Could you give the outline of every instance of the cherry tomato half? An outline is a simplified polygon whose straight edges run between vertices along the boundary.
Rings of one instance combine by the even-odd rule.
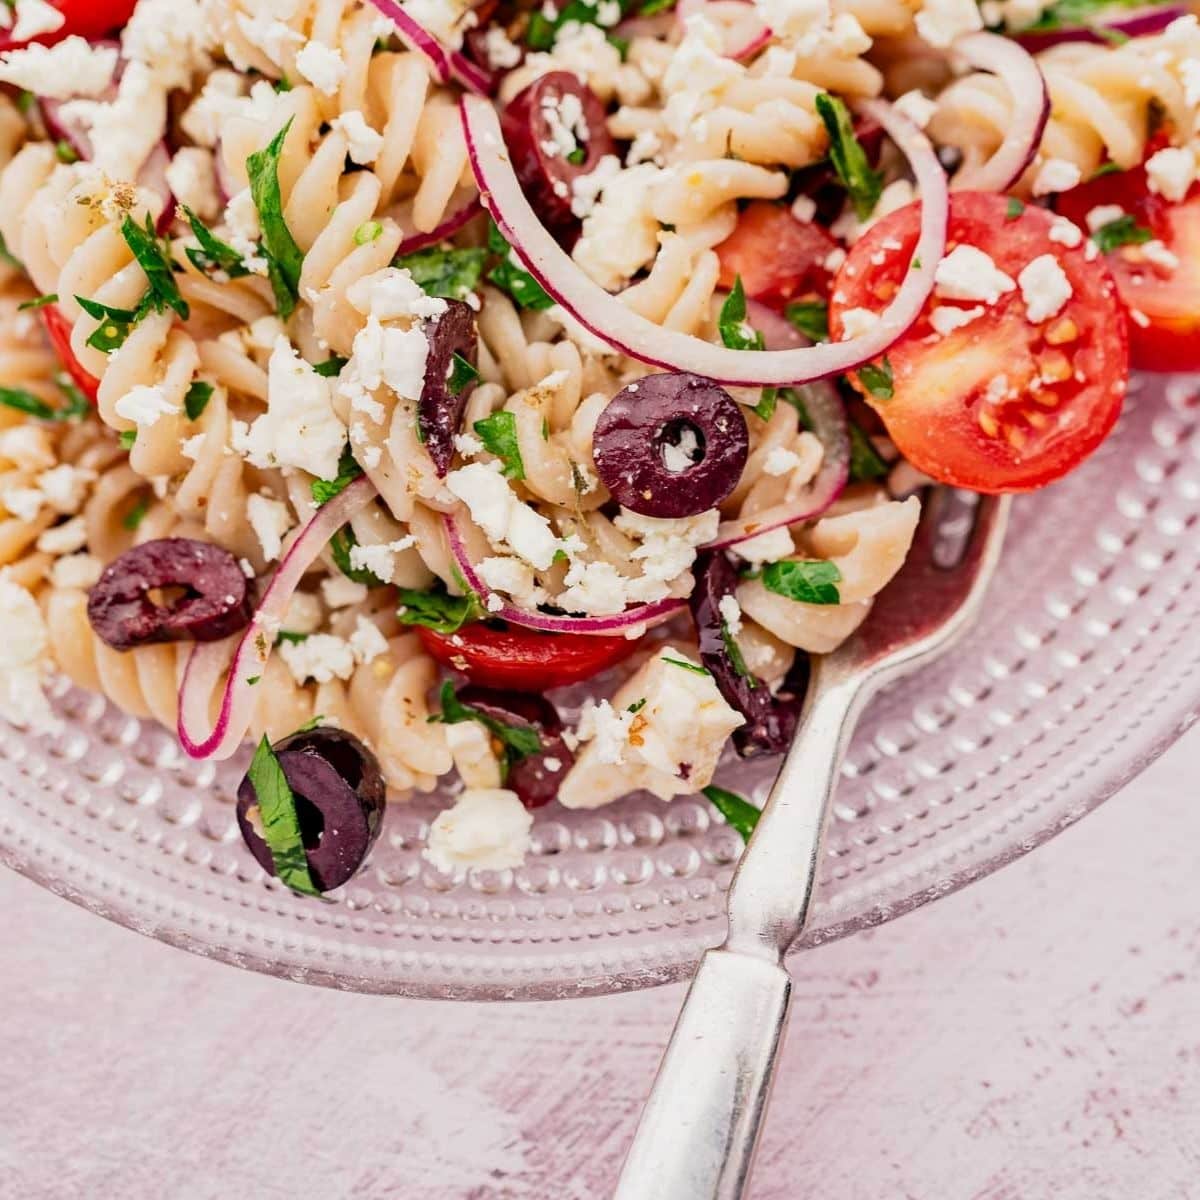
[[[42,307],[39,311],[48,337],[63,366],[73,381],[94,406],[97,402],[100,381],[86,370],[76,358],[71,343],[72,326],[57,305],[51,304]]]
[[[1055,219],[1049,212],[990,193],[958,192],[951,199],[947,254],[963,243],[981,249],[1013,282],[1032,261],[1047,254],[1059,264],[1072,289],[1064,304],[1046,320],[1031,323],[1021,287],[1013,287],[992,304],[931,298],[913,326],[876,363],[850,373],[848,378],[880,415],[898,448],[913,465],[939,481],[986,493],[1019,492],[1041,487],[1073,469],[1105,439],[1119,415],[1129,375],[1126,323],[1113,280],[1101,258],[1087,259],[1084,245],[1069,249],[1049,236]],[[844,335],[843,315],[852,308],[879,311],[893,298],[908,267],[918,238],[919,208],[915,203],[879,221],[853,248],[834,285],[829,324],[835,340]],[[984,310],[949,333],[937,333],[929,317],[938,307]]]
[[[427,651],[436,660],[465,674],[471,682],[491,688],[523,692],[538,692],[583,681],[629,657],[638,647],[638,639],[571,634],[546,634],[514,627],[498,630],[483,624],[467,625],[456,634],[444,634],[419,626],[418,632]]]
[[[136,0],[49,0],[51,6],[60,10],[66,18],[64,26],[53,33],[40,36],[32,40],[48,45],[55,43],[73,35],[95,40],[120,29],[128,22],[136,6]],[[11,36],[11,30],[0,30],[0,52],[28,43],[15,41]]]
[[[824,264],[838,244],[822,226],[799,221],[788,208],[766,201],[754,201],[740,214],[735,231],[715,249],[721,264],[720,285],[729,289],[740,275],[747,297],[781,308],[790,301],[813,295],[823,298],[827,295],[831,274]]]
[[[1099,206],[1117,205],[1131,216],[1138,229],[1147,231],[1177,257],[1178,265],[1152,261],[1139,242],[1119,246],[1107,255],[1108,264],[1116,280],[1118,291],[1130,312],[1129,332],[1133,364],[1143,370],[1160,371],[1200,369],[1200,183],[1193,186],[1182,202],[1173,203],[1148,190],[1144,167],[1105,175],[1082,184],[1058,197],[1057,209],[1086,230],[1088,213]],[[1147,147],[1150,153],[1162,146]]]

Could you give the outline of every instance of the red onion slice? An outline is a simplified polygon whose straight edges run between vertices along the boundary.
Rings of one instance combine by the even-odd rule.
[[[811,341],[802,333],[782,314],[762,302],[752,299],[747,299],[747,320],[752,327],[763,334],[765,349],[769,351],[789,350],[811,346]],[[725,293],[718,293],[718,297],[723,300]]]
[[[1084,42],[1100,44],[1110,43],[1112,39],[1099,32],[1123,34],[1127,38],[1143,37],[1159,33],[1176,20],[1190,12],[1186,5],[1179,4],[1167,4],[1122,12],[1109,18],[1096,21],[1089,25],[1080,25],[1051,30],[1021,32],[1014,35],[1016,41],[1033,54],[1059,44],[1073,42]]]
[[[485,585],[477,572],[468,552],[456,519],[453,515],[445,515],[443,521],[450,550],[467,585],[483,600],[493,595],[502,600],[500,608],[487,607],[489,616],[514,625],[547,633],[572,633],[590,635],[610,635],[658,624],[686,608],[686,600],[669,599],[634,607],[620,614],[602,617],[581,617],[555,616],[525,611],[505,601]]]
[[[474,187],[457,189],[447,206],[447,214],[434,230],[427,232],[416,231],[411,219],[411,204],[405,203],[394,215],[402,230],[403,238],[398,251],[400,255],[408,254],[450,238],[483,211],[479,195]]]
[[[935,271],[945,248],[948,208],[947,179],[928,138],[891,106],[881,101],[864,101],[861,110],[876,119],[910,160],[922,197],[921,231],[912,266],[895,298],[868,333],[847,341],[781,351],[760,352],[728,349],[659,326],[635,313],[585,275],[539,221],[525,197],[508,157],[495,110],[489,101],[466,95],[459,101],[471,163],[486,207],[524,264],[545,290],[588,330],[622,353],[651,365],[692,372],[733,386],[789,386],[841,373],[880,355],[914,323],[933,287]]]
[[[179,694],[178,738],[187,755],[199,759],[227,759],[239,748],[252,719],[255,697],[249,680],[262,672],[291,599],[303,578],[337,531],[374,499],[378,492],[364,475],[320,508],[295,538],[266,589],[248,628],[234,639],[196,645],[188,659]],[[210,705],[227,665],[228,671],[217,719],[210,729]]]
[[[450,75],[466,89],[481,95],[489,95],[496,89],[496,76],[458,51],[449,51],[448,56],[448,66]]]
[[[769,532],[816,518],[829,509],[848,483],[851,451],[848,423],[842,402],[833,384],[822,381],[807,386],[802,398],[814,432],[824,447],[824,458],[817,474],[796,497],[774,507],[722,523],[715,539],[706,547],[711,549],[736,548],[739,543]]]
[[[965,168],[954,177],[953,186],[956,190],[966,189],[1005,192],[1020,178],[1036,155],[1051,109],[1048,90],[1040,68],[1028,51],[1010,39],[986,32],[976,32],[955,40],[954,49],[974,68],[996,74],[1003,82],[1011,97],[1012,109],[1005,137],[992,157],[982,164]]]
[[[374,7],[391,20],[402,40],[427,60],[438,83],[444,83],[453,78],[469,90],[485,96],[490,92],[493,82],[491,75],[456,51],[448,50],[395,0],[370,0]]]

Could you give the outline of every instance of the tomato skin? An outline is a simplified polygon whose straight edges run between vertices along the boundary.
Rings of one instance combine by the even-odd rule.
[[[495,689],[536,693],[586,680],[629,657],[638,648],[639,640],[615,636],[597,636],[573,634],[548,634],[512,627],[499,631],[483,624],[467,625],[456,634],[444,634],[419,625],[417,631],[426,650],[436,660],[461,672],[473,683]]]
[[[721,264],[719,284],[730,289],[739,275],[748,297],[778,308],[801,297],[815,295],[823,298],[827,294],[831,276],[824,263],[839,245],[824,228],[816,224],[800,222],[787,207],[767,201],[754,201],[740,214],[735,231],[715,249]]]
[[[914,324],[885,355],[892,372],[892,396],[873,395],[856,370],[847,376],[880,416],[900,451],[915,467],[941,482],[985,493],[1022,492],[1042,487],[1072,470],[1105,440],[1120,413],[1128,378],[1126,322],[1112,277],[1100,257],[1088,258],[1083,244],[1071,249],[1050,239],[1054,216],[1030,205],[1011,214],[1006,196],[966,191],[952,195],[947,252],[964,243],[981,249],[1014,281],[1032,260],[1049,254],[1066,274],[1072,293],[1056,315],[1036,325],[1028,320],[1021,288],[1015,287],[990,305],[930,299]],[[831,335],[841,337],[844,312],[859,307],[878,313],[894,295],[907,270],[918,237],[919,205],[914,204],[881,220],[855,245],[835,282],[830,312]],[[982,313],[950,333],[936,333],[929,319],[932,309],[943,306],[984,309]]]
[[[39,310],[46,333],[66,372],[93,405],[97,404],[100,381],[86,370],[79,362],[74,353],[71,343],[72,326],[56,304],[48,304]]]
[[[32,40],[47,45],[52,45],[70,36],[81,36],[88,40],[95,40],[122,28],[129,20],[136,6],[136,0],[49,0],[51,5],[63,12],[66,18],[66,24],[54,33],[40,36]],[[0,51],[11,49],[29,43],[13,41],[7,30],[0,30]]]
[[[1133,365],[1147,371],[1200,371],[1200,184],[1194,185],[1182,202],[1172,202],[1149,190],[1143,166],[1126,171],[1108,174],[1086,182],[1059,196],[1056,208],[1086,231],[1086,215],[1099,205],[1119,205],[1179,258],[1179,266],[1170,271],[1148,262],[1137,245],[1119,246],[1106,256],[1120,295],[1130,312],[1129,331]],[[1150,144],[1146,153],[1152,154],[1162,144]]]

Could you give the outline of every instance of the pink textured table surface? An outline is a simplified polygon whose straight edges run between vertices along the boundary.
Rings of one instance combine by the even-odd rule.
[[[680,988],[558,1005],[456,1006],[340,995],[261,978],[185,955],[111,926],[1,870],[0,1198],[162,1200],[600,1200],[607,1196],[682,993]],[[1194,733],[1122,795],[1042,850],[987,881],[880,930],[813,952],[799,968],[789,1040],[752,1195],[755,1200],[1187,1200],[1200,1197],[1200,915],[1198,898],[1200,733]]]

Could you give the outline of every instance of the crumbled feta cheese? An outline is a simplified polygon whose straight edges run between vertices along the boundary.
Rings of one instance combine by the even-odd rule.
[[[754,7],[761,19],[770,29],[777,39],[794,39],[819,32],[829,26],[832,15],[829,0],[755,0]]]
[[[816,201],[811,197],[800,193],[792,203],[791,208],[792,215],[800,222],[806,224],[811,223],[816,215]]]
[[[365,585],[339,574],[323,579],[321,585],[322,596],[329,608],[334,609],[356,605],[365,601],[369,593]]]
[[[36,731],[50,731],[58,726],[43,690],[42,683],[48,639],[45,623],[35,598],[12,579],[10,569],[0,570],[0,620],[6,635],[0,642],[0,714],[19,727],[28,727]]]
[[[842,327],[842,340],[848,340],[866,335],[871,332],[879,322],[879,316],[870,310],[859,307],[845,310],[841,315]]]
[[[226,69],[218,69],[209,74],[201,92],[182,116],[181,127],[184,133],[200,147],[214,148],[220,140],[222,126],[235,105],[242,97],[244,85],[243,78],[238,72]]]
[[[636,714],[627,709],[618,713],[608,700],[588,700],[582,709],[576,735],[579,741],[592,743],[595,758],[598,762],[608,764],[620,764],[624,762],[629,733]]]
[[[25,42],[44,34],[55,33],[65,25],[66,17],[60,9],[54,7],[45,0],[16,0],[15,19],[10,35],[12,42]]]
[[[787,559],[795,553],[795,547],[789,530],[785,527],[760,534],[740,542],[734,548],[734,552],[748,563],[755,566]]]
[[[1048,235],[1051,241],[1072,248],[1079,246],[1083,239],[1083,233],[1072,221],[1064,217],[1056,216],[1052,221]]]
[[[1127,214],[1122,206],[1115,204],[1097,205],[1088,211],[1085,218],[1088,229],[1092,234],[1107,225],[1124,218]]]
[[[949,48],[956,39],[965,34],[981,30],[983,23],[975,0],[926,0],[915,16],[914,23],[920,36],[931,45],[938,48]]]
[[[614,520],[615,526],[629,537],[641,538],[641,543],[630,555],[631,560],[642,563],[643,579],[630,581],[630,598],[642,602],[651,602],[664,596],[661,588],[647,585],[668,583],[679,578],[693,566],[699,547],[711,541],[716,535],[720,520],[720,513],[715,508],[688,518],[670,519],[646,517],[623,508]]]
[[[137,385],[115,403],[115,414],[125,420],[134,422],[140,429],[152,426],[162,417],[176,415],[182,411],[180,407],[167,398],[160,386]]]
[[[742,611],[736,598],[731,592],[721,597],[718,607],[719,613],[729,636],[734,637],[741,631],[743,623]]]
[[[1174,202],[1181,202],[1186,196],[1197,176],[1196,154],[1188,147],[1167,147],[1157,151],[1146,160],[1145,166],[1148,189]]]
[[[403,7],[408,14],[439,42],[457,51],[462,46],[464,34],[478,22],[473,9],[473,0],[405,0]]]
[[[588,216],[592,212],[598,198],[605,188],[620,174],[622,169],[620,160],[614,155],[604,155],[591,172],[575,176],[571,182],[571,210],[574,215],[581,218]]]
[[[196,212],[203,220],[215,220],[220,212],[220,197],[212,155],[203,149],[196,147],[185,147],[178,150],[166,170],[166,180],[176,200]]]
[[[43,552],[55,555],[71,554],[83,549],[87,543],[88,537],[86,523],[82,517],[76,517],[60,525],[54,526],[44,531],[37,540],[37,549]]]
[[[165,90],[187,88],[195,75],[212,64],[208,52],[212,43],[210,24],[203,0],[139,0],[122,34],[122,53],[127,61],[145,64],[160,87]]]
[[[365,664],[386,655],[389,651],[388,640],[374,622],[361,614],[356,617],[356,627],[349,639],[350,646],[357,660]]]
[[[1019,274],[1018,281],[1026,308],[1027,319],[1034,324],[1040,323],[1058,314],[1073,294],[1071,283],[1054,257],[1048,253],[1032,260]]]
[[[545,590],[536,586],[533,568],[526,562],[512,556],[493,556],[483,559],[477,566],[477,573],[486,587],[508,595],[523,608],[532,609],[549,599]]]
[[[291,514],[287,506],[282,502],[260,494],[251,494],[247,500],[247,519],[259,542],[266,560],[270,562],[280,558],[282,550],[282,539],[292,526]]]
[[[405,318],[432,318],[445,313],[449,306],[444,299],[428,295],[413,278],[409,269],[389,267],[358,280],[347,291],[347,298],[353,307],[364,316],[372,316],[381,322]]]
[[[349,145],[348,152],[352,161],[360,165],[368,165],[374,163],[384,146],[384,137],[370,126],[361,111],[353,110],[342,113],[332,123],[332,127],[345,135]]]
[[[8,461],[21,468],[33,470],[51,467],[57,461],[48,433],[44,428],[30,424],[19,424],[0,431],[0,458]]]
[[[353,675],[356,663],[354,652],[347,640],[328,634],[313,634],[300,641],[282,641],[278,647],[278,651],[297,683],[302,684],[311,679],[319,683],[330,683],[335,677],[346,681]]]
[[[934,330],[942,336],[946,336],[981,316],[985,311],[982,305],[964,309],[947,306],[938,306],[931,311],[929,321]]]
[[[455,434],[454,443],[456,451],[465,458],[470,458],[482,453],[485,447],[481,440],[473,434],[467,433]]]
[[[93,47],[82,37],[72,36],[50,48],[37,44],[0,54],[0,82],[34,93],[40,97],[63,100],[83,96],[98,96],[110,87],[117,67],[118,51],[110,46]]]
[[[688,426],[683,426],[679,433],[679,441],[675,443],[665,441],[661,447],[663,463],[667,470],[674,473],[681,473],[691,469],[701,458],[701,445],[696,431]]]
[[[1036,197],[1070,190],[1081,182],[1082,174],[1078,166],[1066,160],[1051,158],[1042,162],[1034,179],[1032,190]]]
[[[521,48],[511,41],[502,25],[496,24],[488,28],[484,37],[485,52],[489,68],[494,71],[511,69],[520,63],[522,55]]]
[[[657,254],[660,225],[650,210],[648,191],[664,172],[649,162],[624,169],[609,182],[583,222],[582,232],[572,251],[573,259],[595,282],[614,292],[653,260]]]
[[[10,514],[24,522],[33,522],[40,512],[45,500],[44,494],[37,488],[7,485],[3,489],[0,498]]]
[[[385,584],[393,581],[396,568],[395,556],[415,545],[415,539],[410,535],[392,542],[353,546],[350,551],[350,561],[353,569],[369,571]]]
[[[336,479],[341,454],[346,442],[346,427],[334,411],[331,381],[322,378],[294,349],[287,337],[280,337],[271,356],[268,374],[268,410],[245,431],[235,430],[234,448],[253,465],[265,469],[276,467],[296,467],[325,480]]]
[[[935,294],[944,299],[993,304],[1004,294],[1015,289],[1014,281],[997,267],[989,255],[975,246],[960,244],[938,264],[935,274]]]
[[[903,94],[893,103],[893,107],[918,127],[924,129],[928,124],[937,111],[937,103],[924,95],[920,90],[914,89]]]
[[[281,62],[290,48],[304,44],[303,35],[270,13],[256,17],[239,12],[234,19],[242,33],[251,44],[264,51],[267,56],[277,62]]]
[[[586,146],[589,131],[581,100],[574,93],[566,92],[559,95],[545,94],[540,103],[543,122],[549,137],[541,142],[541,148],[548,157],[566,158],[576,150]]]
[[[47,503],[61,514],[72,515],[82,508],[87,492],[88,486],[98,478],[97,472],[89,468],[79,468],[67,463],[60,465],[42,473],[37,477],[36,484],[43,494]]]
[[[418,400],[423,389],[429,346],[426,334],[418,324],[404,330],[385,326],[373,313],[354,340],[352,357],[337,383],[339,394],[350,400],[353,408],[368,414],[378,423],[383,420],[384,408],[368,395],[385,385],[403,399]]]
[[[299,73],[319,91],[326,95],[332,96],[336,93],[346,75],[347,67],[339,50],[314,40],[307,43],[297,56],[296,67]]]
[[[280,627],[294,633],[311,634],[318,632],[324,622],[325,613],[320,600],[311,593],[297,591],[290,599]],[[249,579],[255,578],[254,568],[247,562],[238,564]]]
[[[550,567],[556,554],[562,547],[545,517],[517,498],[494,464],[471,463],[449,474],[446,479],[446,485],[450,492],[467,505],[473,519],[494,545],[506,542],[513,552],[541,571]]]
[[[96,584],[103,573],[104,565],[99,558],[89,554],[74,554],[57,560],[51,568],[49,578],[54,588],[87,590]]]
[[[466,868],[493,870],[513,869],[522,865],[531,845],[532,816],[514,792],[502,789],[467,788],[459,797],[454,807],[439,814],[432,823],[423,857],[438,870],[448,874]]]

